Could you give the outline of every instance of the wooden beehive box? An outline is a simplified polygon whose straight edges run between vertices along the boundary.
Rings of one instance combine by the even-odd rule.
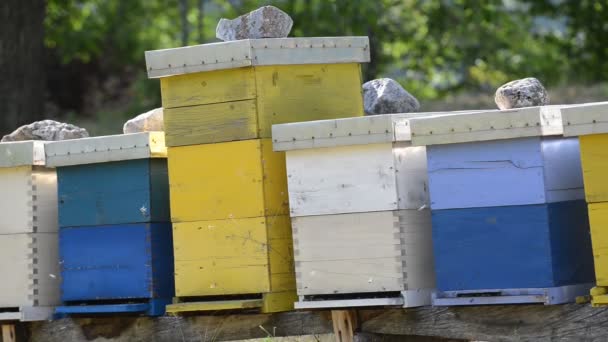
[[[176,295],[180,301],[167,309],[172,312],[197,311],[256,307],[265,312],[284,311],[292,308],[295,295],[292,243],[288,210],[284,154],[273,152],[270,139],[256,139],[213,144],[169,147],[169,172],[175,260],[175,275]],[[204,300],[211,295],[222,300]]]
[[[170,302],[174,293],[173,286],[173,262],[166,152],[162,131],[78,139],[50,143],[45,146],[46,160],[57,169],[58,187],[59,252],[62,268],[61,298],[65,305],[57,308],[59,314],[88,314],[114,312],[143,313],[151,315],[163,314],[166,304]]]
[[[292,217],[297,286],[297,292],[300,297],[297,308],[388,305],[415,306],[430,304],[430,294],[434,286],[433,259],[431,247],[431,230],[427,188],[425,147],[411,147],[407,113],[277,125],[273,126],[274,150],[286,151],[290,212]]]
[[[608,263],[606,262],[608,242],[608,236],[605,228],[608,221],[608,183],[606,176],[608,169],[608,103],[602,103],[590,103],[585,105],[568,107],[563,109],[563,121],[564,135],[570,137],[578,137],[580,146],[581,161],[584,181],[585,195],[588,206],[594,261],[596,281],[596,286],[591,292],[593,306],[608,306]]]
[[[367,37],[335,37],[331,38],[286,38],[241,40],[145,52],[149,78],[161,78],[161,90],[167,146],[180,146],[262,138],[270,138],[272,124],[363,115],[360,63],[369,62],[369,42]]]
[[[562,137],[561,105],[501,111],[481,112],[446,116],[411,119],[410,124],[413,145],[427,147],[430,201],[432,213],[434,254],[438,290],[433,301],[434,305],[464,305],[539,302],[551,304],[573,301],[575,296],[585,293],[594,279],[586,212],[583,197],[583,187],[577,139]]]
[[[44,150],[44,143],[39,141],[0,143],[0,189],[3,189],[3,195],[0,199],[0,273],[2,277],[0,284],[0,320],[13,320],[30,321],[51,319],[55,304],[60,304],[59,293],[60,275],[58,258],[56,176],[54,169],[45,167]]]

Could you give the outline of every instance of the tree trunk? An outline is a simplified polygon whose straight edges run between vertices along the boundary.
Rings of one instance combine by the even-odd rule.
[[[205,42],[204,31],[204,10],[205,0],[199,0],[198,3],[198,40],[201,44]]]
[[[0,84],[0,136],[9,132],[22,125],[44,117],[45,89],[45,81],[44,34],[45,0],[0,0],[0,73],[2,77]]]
[[[181,35],[182,45],[184,46],[188,45],[189,39],[189,35],[190,29],[187,16],[188,14],[188,0],[181,0],[179,1],[180,13],[180,18],[182,27],[181,31]]]

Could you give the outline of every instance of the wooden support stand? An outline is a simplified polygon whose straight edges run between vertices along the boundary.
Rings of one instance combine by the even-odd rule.
[[[331,314],[333,326],[336,342],[353,342],[355,332],[358,327],[358,321],[357,314],[356,310],[332,310]]]
[[[2,327],[2,342],[17,342],[15,325],[13,324],[2,324],[1,329]]]

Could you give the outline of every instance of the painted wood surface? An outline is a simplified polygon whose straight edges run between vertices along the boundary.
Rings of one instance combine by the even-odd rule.
[[[145,55],[148,77],[153,78],[192,73],[238,68],[259,65],[288,65],[342,63],[360,63],[369,62],[370,58],[369,49],[369,39],[365,37],[321,37],[307,38],[294,38],[251,39],[198,45],[179,48],[150,51],[146,51]]]
[[[288,216],[265,217],[174,223],[173,231],[174,239],[176,296],[183,297],[261,293],[282,291],[295,289],[295,281],[293,273],[293,249]]]
[[[409,147],[400,143],[383,143],[366,145],[341,146],[328,148],[308,149],[288,151],[286,156],[291,216],[305,216],[405,209],[418,209],[428,204],[428,192],[425,147]]]
[[[138,133],[125,134],[95,137],[49,142],[45,144],[45,149],[46,165],[54,167],[109,162],[138,159],[153,158],[166,158],[167,154],[165,143],[165,136],[163,132],[142,132]]]
[[[608,133],[608,102],[597,102],[593,103],[589,103],[569,106],[562,110],[564,136],[581,136]]]
[[[225,143],[176,147],[170,147],[168,159],[172,222],[187,222],[268,216],[288,214],[288,197],[284,153],[273,152],[269,138]]]
[[[593,252],[596,280],[598,286],[608,286],[608,231],[606,231],[606,226],[608,223],[608,202],[604,202],[600,203],[591,203],[588,205],[590,228],[591,226],[591,239],[593,248]]]
[[[493,110],[463,113],[459,115],[449,115],[414,118],[410,120],[410,126],[413,144],[417,146],[424,145],[450,144],[493,140],[562,135],[563,131],[561,115],[561,109],[569,105],[557,105],[553,106],[531,107],[498,111]]]
[[[591,246],[588,232],[587,213],[583,200],[537,205],[445,210],[436,210],[432,211],[433,229],[433,241],[437,287],[440,291],[513,288],[538,288],[594,282]]]
[[[583,185],[579,159],[578,142],[573,138],[559,139],[523,138],[482,142],[427,146],[427,153],[431,208],[438,209],[468,208],[483,207],[537,204],[580,199],[583,195]]]
[[[298,217],[293,218],[294,250],[296,261],[296,271],[298,290],[298,295],[340,294],[374,292],[385,292],[433,288],[435,284],[432,247],[430,214],[428,210],[402,210],[374,212]]]
[[[57,232],[57,198],[56,175],[55,170],[38,166],[19,166],[21,167],[0,168],[0,188],[10,196],[1,196],[0,201],[0,234],[10,234],[44,232]]]
[[[606,173],[608,169],[608,138],[608,134],[599,134],[595,135],[588,135],[580,136],[580,149],[584,182],[585,184],[585,196],[588,203],[604,202],[608,201],[608,182],[606,178]]]
[[[363,116],[363,106],[361,92],[361,77],[359,64],[265,66],[170,77],[162,81],[163,99],[165,108],[165,125],[167,146],[178,146],[213,143],[271,137],[271,128],[272,124],[356,116]],[[205,91],[210,86],[214,91]]]
[[[57,167],[59,208],[59,223],[60,227],[116,224],[146,222],[160,222],[169,221],[169,206],[167,160],[163,159],[142,159],[114,162]]]
[[[41,141],[20,141],[16,142],[6,142],[0,143],[0,168],[24,166],[31,166],[35,165],[44,166],[45,164],[44,146],[45,142]]]
[[[62,298],[63,302],[78,301],[113,300],[118,299],[172,297],[174,293],[172,277],[173,267],[172,241],[170,223],[157,223],[147,224],[130,224],[60,228],[60,262],[62,266]]]
[[[3,274],[3,279],[0,283],[0,308],[9,308],[47,306],[59,304],[59,284],[60,274],[59,270],[57,233],[30,233],[26,234],[0,234],[0,274]],[[39,319],[47,319],[47,315]]]

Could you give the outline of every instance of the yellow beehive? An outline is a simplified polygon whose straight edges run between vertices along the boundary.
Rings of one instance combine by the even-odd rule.
[[[608,223],[608,179],[606,175],[608,171],[608,103],[591,103],[562,109],[562,118],[565,136],[579,136],[579,142],[586,200],[588,204],[589,217],[596,279],[596,287],[591,290],[592,306],[603,306],[608,305],[608,231],[606,227]]]
[[[360,63],[369,61],[368,39],[364,37],[346,37],[342,38],[291,38],[246,40],[146,52],[149,77],[161,77],[161,89],[167,146],[179,146],[271,137],[271,126],[275,124],[357,116],[363,115]]]
[[[273,152],[270,138],[211,144],[174,147],[168,148],[168,161],[172,222],[185,222],[260,217],[266,216],[289,215],[284,152]]]

